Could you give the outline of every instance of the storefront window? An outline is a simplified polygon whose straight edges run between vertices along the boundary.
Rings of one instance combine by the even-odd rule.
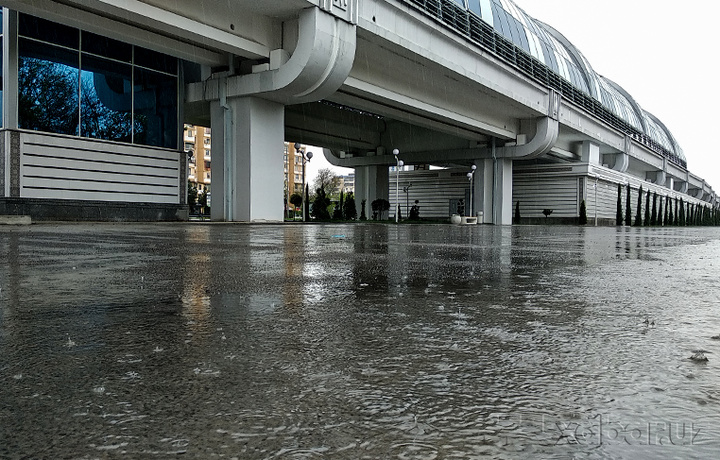
[[[19,22],[19,94],[18,107],[20,128],[54,133],[74,135],[98,139],[142,144],[176,149],[178,130],[177,122],[178,92],[177,59],[165,55],[31,16],[21,14]]]

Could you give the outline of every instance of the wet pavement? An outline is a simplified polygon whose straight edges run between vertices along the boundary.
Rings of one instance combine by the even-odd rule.
[[[286,459],[613,458],[617,459],[716,458],[720,440],[720,229],[671,229],[385,225],[71,224],[0,228],[0,458],[189,458]],[[701,350],[708,362],[688,359]]]

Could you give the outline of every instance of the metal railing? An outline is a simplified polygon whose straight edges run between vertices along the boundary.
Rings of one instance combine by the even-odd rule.
[[[474,14],[464,9],[452,0],[399,0],[423,12],[443,26],[463,36],[535,81],[560,93],[564,99],[570,101],[616,129],[626,134],[637,142],[682,168],[687,169],[687,161],[677,155],[609,110],[599,101],[576,87],[545,64],[522,49],[500,34]]]

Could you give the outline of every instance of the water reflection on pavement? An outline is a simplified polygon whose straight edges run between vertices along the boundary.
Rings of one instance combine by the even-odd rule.
[[[713,458],[720,449],[720,339],[720,237],[718,229],[666,229],[412,225],[142,225],[82,224],[0,228],[0,458],[164,458],[182,454],[188,458],[322,458],[343,459],[414,458]],[[701,364],[687,358],[700,349],[710,360]]]

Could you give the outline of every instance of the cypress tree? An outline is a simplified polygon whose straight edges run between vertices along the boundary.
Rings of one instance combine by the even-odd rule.
[[[642,225],[642,193],[643,195],[642,184],[639,189],[638,195],[637,208],[636,216],[635,217],[634,226],[638,227]]]
[[[631,188],[629,183],[628,182],[626,189],[626,196],[625,223],[628,227],[632,225],[632,221],[631,198]]]
[[[309,210],[309,188],[308,184],[306,184],[305,189],[305,193],[304,214],[304,220],[308,223],[310,219]]]
[[[646,201],[645,205],[644,216],[643,225],[645,226],[649,226],[650,224],[650,194],[649,190],[646,194]]]
[[[520,217],[521,219],[520,210],[520,202],[518,201],[516,202],[515,213],[515,223],[518,224],[520,223]]]
[[[659,201],[658,207],[657,220],[656,225],[658,226],[662,226],[664,222],[663,217],[663,198],[662,196],[658,196],[658,203]]]
[[[679,211],[679,218],[678,225],[683,226],[687,225],[686,224],[686,218],[685,207],[684,202],[682,198],[680,198]]]
[[[361,212],[360,219],[361,221],[365,221],[367,220],[366,213],[366,204],[367,200],[366,199],[362,199],[364,200],[361,200]]]
[[[346,219],[346,217],[344,211],[344,192],[342,189],[340,192],[339,205],[340,215],[340,219]]]
[[[617,208],[616,211],[616,225],[618,226],[622,226],[623,222],[622,203],[622,185],[618,184]]]
[[[587,218],[587,213],[585,200],[582,200],[581,203],[580,207],[579,222],[580,225],[586,225],[588,221]]]
[[[669,210],[670,198],[666,195],[665,200],[664,219],[663,221],[665,226],[666,226],[670,225],[669,221],[670,217],[669,214]]]
[[[657,224],[657,193],[653,191],[653,199],[652,212],[650,220],[650,225],[652,226],[656,226]]]

